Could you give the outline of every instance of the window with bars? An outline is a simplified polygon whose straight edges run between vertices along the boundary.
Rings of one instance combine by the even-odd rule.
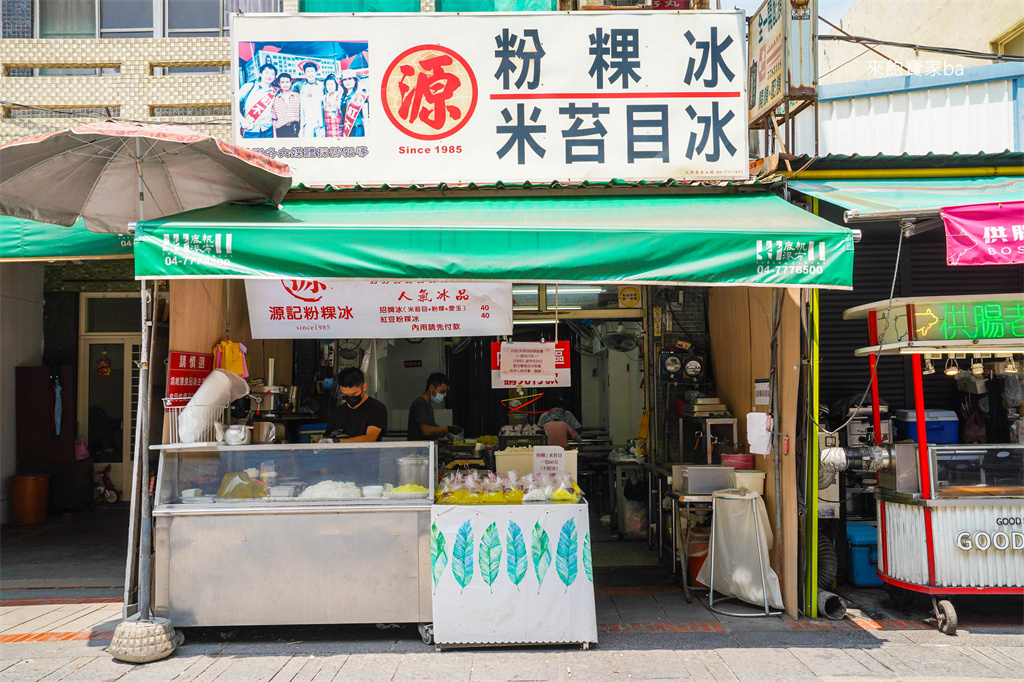
[[[186,37],[210,37],[227,36],[230,32],[230,15],[237,12],[254,13],[274,13],[282,11],[282,0],[34,0],[36,34],[39,38],[52,39]],[[40,69],[37,75],[115,75],[120,71],[116,68]],[[165,73],[219,73],[227,67],[175,67],[167,69]]]
[[[133,344],[131,348],[131,356],[130,411],[130,442],[132,446],[130,449],[132,461],[134,458],[134,446],[136,435],[136,427],[137,411],[139,395],[139,372],[138,363],[141,357],[141,345],[137,344]]]
[[[282,0],[35,0],[36,33],[39,38],[104,38],[229,36],[229,18],[232,13],[274,13],[282,11]]]

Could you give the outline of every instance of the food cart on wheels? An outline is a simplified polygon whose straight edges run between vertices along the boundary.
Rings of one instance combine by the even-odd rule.
[[[947,440],[926,416],[923,375],[935,373],[935,363],[941,363],[951,379],[960,376],[961,387],[982,386],[983,373],[1018,375],[1024,343],[1024,296],[1016,294],[947,298],[906,298],[872,303],[847,310],[843,319],[867,319],[871,346],[857,350],[855,355],[868,357],[872,372],[872,405],[876,448],[844,448],[847,462],[878,471],[877,507],[879,559],[876,571],[897,604],[916,593],[930,595],[940,631],[953,635],[958,624],[952,597],[972,595],[1024,595],[1024,443],[962,444]],[[879,355],[910,355],[913,371],[914,421],[908,423],[902,440],[882,447],[878,393],[877,360]],[[959,363],[969,363],[966,374]],[[1012,424],[1020,415],[1011,415]]]

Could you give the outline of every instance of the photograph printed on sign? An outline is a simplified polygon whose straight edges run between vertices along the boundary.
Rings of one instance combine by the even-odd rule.
[[[235,99],[239,123],[239,133],[243,139],[264,138],[364,138],[369,114],[369,96],[365,83],[370,73],[368,42],[260,42],[244,41],[237,44],[237,68],[238,80]]]

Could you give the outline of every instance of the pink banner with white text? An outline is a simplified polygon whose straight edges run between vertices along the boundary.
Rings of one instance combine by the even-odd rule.
[[[952,266],[1007,265],[1024,263],[1024,201],[942,208],[941,214],[945,224],[947,252],[947,264]]]

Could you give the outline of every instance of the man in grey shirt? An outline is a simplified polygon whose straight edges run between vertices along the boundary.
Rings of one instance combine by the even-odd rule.
[[[412,402],[409,411],[407,437],[409,441],[437,440],[446,436],[454,437],[463,432],[462,428],[454,425],[446,427],[437,425],[434,413],[434,405],[439,405],[443,403],[448,390],[448,380],[445,374],[438,372],[430,374],[427,380],[425,391]]]

